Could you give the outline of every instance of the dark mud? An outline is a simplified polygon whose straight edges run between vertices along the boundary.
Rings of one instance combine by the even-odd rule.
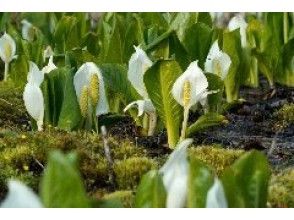
[[[273,165],[284,166],[289,166],[294,165],[294,124],[280,130],[277,125],[278,123],[274,113],[285,104],[290,103],[294,103],[294,88],[277,87],[275,93],[271,98],[272,91],[269,92],[262,89],[242,88],[240,96],[246,100],[245,102],[229,110],[225,115],[229,121],[228,125],[212,128],[198,134],[194,137],[196,143],[206,144],[219,143],[228,148],[239,148],[247,150],[255,149],[264,151],[268,154],[269,158]]]
[[[193,138],[196,144],[220,144],[227,148],[231,148],[248,150],[255,149],[263,151],[267,154],[272,164],[277,167],[286,167],[294,165],[294,124],[282,129],[277,129],[277,119],[274,113],[284,105],[288,103],[294,103],[294,88],[289,88],[277,86],[275,90],[268,90],[268,86],[262,80],[261,85],[258,89],[243,87],[240,92],[240,97],[246,100],[241,104],[237,105],[230,109],[224,114],[227,118],[229,123],[223,126],[214,127],[202,132],[197,133]],[[130,117],[127,117],[109,130],[110,134],[123,139],[127,138],[132,140],[139,146],[143,146],[149,149],[151,156],[156,156],[170,152],[167,145],[167,139],[166,132],[162,132],[153,137],[144,137],[140,136],[140,130],[134,124]],[[192,114],[191,119],[198,117]]]

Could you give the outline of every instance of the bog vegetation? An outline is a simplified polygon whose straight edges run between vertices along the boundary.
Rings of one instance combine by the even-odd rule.
[[[255,13],[238,14],[225,21],[221,13],[24,13],[0,13],[0,56],[2,61],[0,65],[1,82],[0,87],[0,150],[0,207],[218,207],[242,207],[293,206],[294,199],[286,189],[283,199],[277,197],[281,190],[278,179],[287,179],[286,186],[294,183],[293,172],[275,174],[263,151],[223,150],[220,146],[195,148],[192,144],[199,131],[229,123],[225,115],[228,110],[245,101],[240,93],[241,87],[260,88],[260,79],[265,80],[269,97],[275,96],[277,86],[294,87],[294,13]],[[116,126],[124,126],[122,122],[126,116],[132,119],[140,137],[146,136],[152,138],[163,132],[166,136],[166,144],[156,146],[159,150],[156,157],[148,149],[116,136],[110,137],[107,132]],[[293,123],[293,104],[288,104],[275,114],[284,128]]]

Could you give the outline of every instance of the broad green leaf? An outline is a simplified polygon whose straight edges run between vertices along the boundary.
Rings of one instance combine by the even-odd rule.
[[[193,60],[191,60],[191,58],[186,50],[182,44],[179,40],[175,32],[173,32],[169,37],[169,53],[170,57],[172,57],[178,62],[181,67],[181,69],[186,69]]]
[[[207,193],[214,182],[214,174],[210,168],[202,162],[197,159],[192,157],[192,159],[190,156],[190,164],[188,182],[188,193],[187,206],[190,208],[205,208],[206,206]]]
[[[166,203],[166,191],[163,182],[162,178],[158,171],[154,170],[152,170],[143,176],[141,181],[137,189],[137,191],[135,199],[135,207],[140,208],[164,208]]]
[[[229,72],[224,82],[225,84],[226,97],[228,102],[231,102],[237,99],[238,99],[240,86],[242,82],[242,77],[241,62],[242,52],[239,29],[236,30],[231,32],[224,32],[223,35],[223,51],[229,55],[231,59],[232,62],[230,67]]]
[[[155,107],[160,118],[165,125],[167,130],[168,138],[168,143],[170,148],[174,148],[178,141],[179,137],[179,133],[182,116],[182,107],[176,102],[171,93],[172,87],[177,78],[181,75],[182,71],[180,67],[176,61],[168,60],[163,60],[157,62],[145,73],[144,80],[147,91],[151,100]]]
[[[0,32],[2,32],[6,31],[6,25],[9,21],[11,16],[11,13],[7,12],[1,12],[0,15]]]
[[[257,65],[262,74],[266,77],[270,85],[273,86],[274,82],[274,74],[276,71],[279,53],[279,46],[274,41],[274,36],[271,32],[268,26],[263,25],[259,20],[253,20],[248,23],[247,33],[249,45],[252,51],[251,54],[251,60],[252,64],[251,73],[251,81],[255,78],[258,70],[256,69],[255,65]],[[255,63],[255,59],[257,60],[257,64]],[[253,73],[253,78],[252,76]]]
[[[229,207],[238,207],[259,208],[266,207],[268,188],[268,184],[270,176],[270,168],[267,159],[263,153],[262,153],[255,150],[245,154],[241,157],[229,168],[224,172],[222,179],[226,195],[228,199]]]
[[[198,13],[179,12],[175,17],[170,26],[170,29],[176,31],[178,38],[182,43],[185,37],[185,33],[189,27],[196,23],[197,22],[198,14]]]
[[[42,89],[44,97],[45,107],[45,122],[58,127],[65,130],[71,130],[75,128],[79,125],[81,118],[80,110],[75,91],[74,87],[73,82],[74,71],[67,68],[62,68],[60,69],[56,69],[45,75],[45,79],[42,85]]]
[[[58,127],[65,130],[70,131],[76,128],[79,124],[81,120],[81,115],[79,105],[77,98],[75,89],[73,83],[74,71],[67,70],[61,72],[62,75],[60,80],[63,82],[63,89],[62,94],[59,94],[59,96],[63,96],[63,100],[58,119]]]
[[[145,44],[144,39],[144,28],[142,19],[136,14],[134,14],[131,18],[127,27],[125,39],[123,48],[124,50],[124,62],[127,63],[134,52],[134,46],[138,46],[139,45],[143,47],[144,47]]]
[[[208,95],[207,99],[207,103],[209,112],[211,112],[218,113],[222,111],[221,106],[223,97],[224,87],[224,83],[222,79],[217,75],[212,73],[208,73],[204,74],[206,75],[208,82],[209,85],[208,88],[209,91],[216,91],[216,93]]]
[[[125,104],[127,104],[133,101],[137,100],[141,98],[140,96],[133,87],[129,81],[127,77],[127,70],[126,66],[118,64],[101,64],[103,65],[99,65],[99,67],[102,71],[102,74],[106,85],[108,89],[108,90],[112,91],[116,94],[118,94],[124,98],[125,102]]]
[[[63,16],[59,22],[57,23],[56,28],[54,34],[54,41],[55,45],[54,49],[56,54],[65,54],[65,52],[79,46],[80,44],[80,40],[78,36],[77,22],[77,18],[73,16]]]
[[[212,39],[212,35],[213,31],[210,27],[203,23],[195,23],[197,24],[193,24],[185,29],[183,33],[182,40],[180,39],[184,47],[189,54],[191,58],[192,61],[199,60],[199,65],[202,69],[204,67],[204,63],[208,54],[211,45]]]
[[[110,24],[105,22],[103,24],[103,41],[102,45],[101,54],[103,62],[108,63],[123,63],[123,39],[124,35],[122,35],[116,15],[113,15],[112,21]]]
[[[9,76],[9,77],[15,84],[16,85],[20,86],[24,86],[27,80],[27,73],[29,72],[28,61],[25,55],[19,55],[17,59],[12,61],[10,65]]]
[[[210,127],[220,125],[227,122],[225,116],[220,115],[216,113],[207,113],[207,114],[200,116],[195,123],[188,127],[187,132],[187,137],[191,137],[196,133],[200,131],[204,130]]]
[[[87,51],[93,55],[98,55],[100,50],[99,45],[98,35],[92,32],[88,32],[87,34],[83,35],[82,42],[82,48],[86,47],[87,49]]]
[[[213,24],[212,19],[209,12],[199,12],[198,15],[197,22],[203,23],[210,27],[211,28]]]
[[[275,80],[279,83],[290,87],[294,87],[294,38],[290,40],[282,47],[282,49],[281,54],[279,60],[279,68],[275,75]]]
[[[44,205],[49,208],[83,208],[90,207],[90,202],[87,197],[84,188],[82,180],[79,173],[76,165],[77,159],[75,154],[63,155],[60,151],[55,151],[50,154],[47,166],[46,167],[41,181],[40,190],[41,197]]]

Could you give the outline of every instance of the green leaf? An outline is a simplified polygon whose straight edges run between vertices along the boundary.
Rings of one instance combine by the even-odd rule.
[[[45,105],[45,122],[58,127],[62,129],[70,131],[78,126],[81,120],[80,110],[75,91],[73,83],[74,71],[67,68],[59,68],[61,69],[56,69],[45,75],[45,79],[41,87],[43,92]]]
[[[231,102],[237,99],[238,99],[239,94],[239,90],[242,83],[242,71],[241,67],[242,51],[241,45],[240,34],[239,29],[236,30],[231,32],[224,32],[223,35],[223,51],[229,55],[231,59],[232,62],[230,67],[229,72],[224,82],[225,84],[225,90],[228,103],[229,102]]]
[[[78,25],[77,18],[73,16],[63,16],[59,21],[56,26],[56,28],[54,34],[54,40],[55,44],[54,51],[55,49],[55,54],[65,54],[65,52],[79,46],[80,44],[80,40],[78,36],[77,23]]]
[[[208,95],[207,99],[207,103],[209,112],[212,112],[217,113],[222,112],[221,106],[223,97],[224,86],[224,82],[223,81],[218,75],[211,73],[207,73],[204,75],[206,75],[208,82],[208,90],[211,91],[219,91],[216,93]]]
[[[196,133],[198,132],[206,129],[213,126],[217,126],[227,122],[225,116],[214,113],[210,112],[212,113],[208,113],[199,117],[196,122],[191,125],[187,130],[187,137],[191,137]]]
[[[19,55],[17,59],[12,61],[10,65],[9,76],[10,79],[18,86],[24,86],[27,81],[27,75],[29,71],[28,62],[27,58],[23,55]]]
[[[199,60],[199,66],[204,69],[204,64],[209,51],[212,40],[212,35],[213,31],[210,27],[203,23],[195,23],[197,24],[193,24],[184,30],[182,38],[182,40],[180,39],[184,47],[189,54],[191,58],[192,61]]]
[[[245,154],[234,163],[231,167],[224,171],[222,178],[223,183],[226,195],[228,201],[229,207],[242,207],[259,208],[266,207],[268,188],[268,184],[270,176],[270,168],[267,159],[264,154],[255,150]]]
[[[41,182],[41,186],[40,191],[42,200],[45,206],[49,208],[83,208],[90,207],[90,202],[87,197],[84,188],[81,178],[76,165],[76,155],[71,154],[65,155],[58,151],[55,151],[50,154],[48,163],[44,172]]]
[[[185,37],[185,33],[189,27],[196,23],[197,21],[198,13],[179,12],[175,17],[170,26],[170,29],[176,31],[178,38],[182,43]],[[195,35],[194,37],[196,37]]]
[[[210,168],[198,159],[192,157],[191,159],[190,157],[190,164],[188,182],[188,193],[187,206],[190,208],[205,208],[206,204],[207,194],[214,182],[214,174]]]
[[[199,12],[197,22],[200,22],[205,24],[211,28],[212,28],[213,23],[212,20],[212,19],[209,12]]]
[[[280,50],[278,43],[275,43],[274,35],[270,29],[270,27],[265,25],[260,22],[256,20],[252,20],[249,24],[247,29],[247,33],[250,46],[252,50],[251,55],[252,55],[251,59],[256,58],[257,62],[258,68],[262,74],[266,77],[271,87],[274,85],[274,74],[277,70],[277,66]]]
[[[157,62],[145,73],[144,78],[145,85],[150,98],[155,107],[160,118],[165,125],[167,130],[168,138],[168,143],[170,148],[174,148],[178,142],[180,126],[182,119],[183,110],[181,106],[176,102],[171,93],[172,87],[177,78],[181,75],[182,71],[179,65],[176,61],[168,60],[163,60]]]
[[[281,54],[279,60],[279,71],[277,71],[274,77],[275,77],[275,81],[276,81],[281,84],[291,87],[294,87],[294,38],[290,40],[282,47],[282,49]]]
[[[124,35],[120,32],[120,28],[119,26],[118,19],[115,14],[114,14],[111,21],[112,21],[110,24],[105,22],[103,24],[103,35],[102,37],[103,41],[102,45],[101,52],[102,59],[104,63],[123,63],[123,39]]]
[[[131,102],[142,98],[140,96],[137,92],[133,87],[127,77],[127,69],[124,65],[116,64],[101,64],[103,65],[99,65],[99,67],[102,71],[102,73],[105,83],[107,87],[108,91],[111,91],[123,97],[124,97],[125,103],[123,104],[127,104]]]
[[[166,192],[165,187],[164,187],[162,178],[158,171],[152,170],[143,176],[141,181],[137,189],[137,192],[135,198],[135,207],[140,208],[164,208],[166,203]]]
[[[136,14],[134,14],[131,18],[127,27],[125,39],[123,48],[124,50],[124,62],[127,63],[134,52],[134,47],[132,46],[137,46],[139,45],[143,47],[144,47],[145,44],[144,39],[144,28],[142,19]]]

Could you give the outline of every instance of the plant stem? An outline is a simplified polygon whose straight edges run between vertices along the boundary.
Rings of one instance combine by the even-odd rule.
[[[4,81],[7,81],[8,77],[9,65],[9,63],[7,62],[5,62],[5,68],[4,77]]]
[[[185,107],[187,108],[184,108],[184,116],[183,120],[181,133],[180,140],[181,141],[183,141],[186,137],[186,131],[187,125],[189,114],[189,108]]]
[[[284,39],[284,43],[285,45],[288,41],[288,31],[289,25],[288,18],[288,14],[289,13],[285,12],[283,14],[283,30],[284,34],[283,32]]]
[[[99,134],[99,129],[98,122],[98,118],[95,114],[95,111],[93,115],[94,124],[97,135]]]
[[[152,136],[154,133],[156,127],[157,121],[157,116],[156,112],[149,114],[149,123],[148,132],[148,136]]]

